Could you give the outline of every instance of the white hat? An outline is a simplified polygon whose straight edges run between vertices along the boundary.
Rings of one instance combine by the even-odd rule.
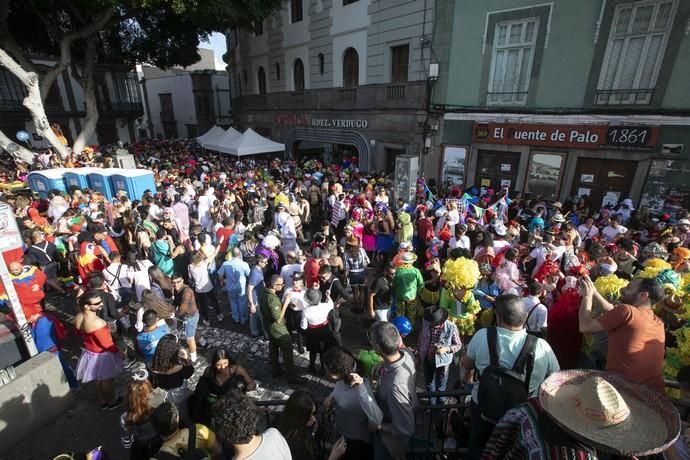
[[[499,236],[505,236],[507,233],[507,228],[502,224],[497,224],[499,225],[495,225],[494,228],[495,233]]]
[[[678,221],[678,225],[686,225],[690,226],[690,220],[683,218],[685,219],[681,219]]]
[[[619,204],[623,205],[627,205],[630,210],[634,210],[633,203],[631,199],[630,198],[626,198]]]

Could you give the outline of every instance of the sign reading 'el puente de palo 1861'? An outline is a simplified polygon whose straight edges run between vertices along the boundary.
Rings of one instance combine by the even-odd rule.
[[[656,146],[659,133],[659,127],[592,125],[561,125],[539,124],[501,123],[475,123],[473,131],[473,141],[481,143],[507,144],[552,147],[590,149],[612,149],[651,150]]]

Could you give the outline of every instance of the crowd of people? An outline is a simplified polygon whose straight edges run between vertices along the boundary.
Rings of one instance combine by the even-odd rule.
[[[441,447],[467,449],[467,458],[598,458],[644,456],[663,452],[669,458],[690,458],[690,437],[680,430],[679,415],[666,397],[665,378],[679,381],[681,398],[690,390],[690,334],[685,337],[690,297],[690,217],[687,212],[655,217],[629,200],[599,209],[585,196],[563,203],[526,194],[418,180],[414,203],[395,197],[387,175],[360,172],[356,157],[328,166],[318,161],[238,160],[203,151],[193,140],[161,141],[149,140],[128,147],[139,165],[154,171],[157,187],[135,201],[120,192],[111,202],[92,190],[51,191],[48,198],[5,191],[1,199],[13,206],[26,246],[3,254],[39,351],[57,353],[71,388],[94,381],[103,411],[125,407],[121,420],[122,440],[132,459],[167,458],[304,459],[403,459],[416,432],[418,378],[432,395],[421,402],[435,407],[454,401],[445,391],[471,387],[467,410],[444,411]],[[268,339],[270,375],[295,388],[275,426],[256,431],[259,410],[248,394],[258,385],[229,349],[209,350],[209,366],[193,392],[185,386],[207,345],[198,331],[211,325],[221,328],[232,320],[248,336]],[[74,326],[85,346],[75,371],[61,355],[59,344],[66,326],[43,308],[46,292],[75,298]],[[309,373],[336,383],[330,396],[321,403],[302,387],[304,370],[294,364],[294,354],[309,353]],[[61,162],[45,153],[35,166],[109,166],[109,153],[90,150]],[[318,410],[334,410],[339,440],[328,447],[319,439],[315,416]],[[370,320],[365,350],[349,350],[345,345],[363,332],[346,327],[348,314]],[[116,388],[114,380],[127,367],[133,374],[126,388]]]

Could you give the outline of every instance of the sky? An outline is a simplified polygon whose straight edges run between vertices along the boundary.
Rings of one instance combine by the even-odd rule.
[[[222,59],[223,54],[225,54],[226,50],[226,42],[225,35],[221,33],[213,33],[210,38],[208,42],[200,42],[199,48],[209,48],[213,50],[215,59],[216,67],[217,70],[225,70],[226,65]]]

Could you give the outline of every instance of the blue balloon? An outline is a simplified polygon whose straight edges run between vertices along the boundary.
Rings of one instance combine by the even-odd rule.
[[[408,318],[404,316],[399,316],[395,318],[390,322],[396,327],[402,337],[409,335],[412,330],[412,324]]]
[[[27,142],[30,138],[30,134],[28,132],[21,130],[16,133],[16,137],[19,141],[23,142]]]

